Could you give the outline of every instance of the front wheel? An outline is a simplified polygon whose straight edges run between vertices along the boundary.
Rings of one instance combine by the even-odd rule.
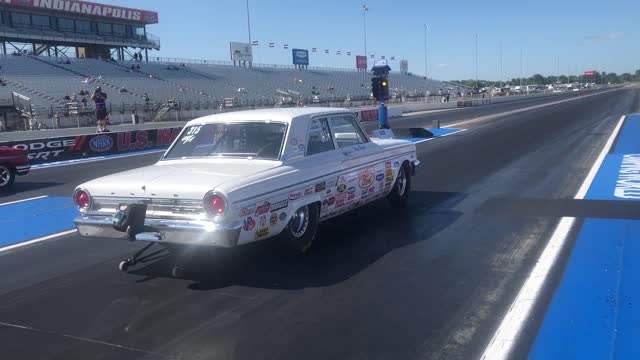
[[[391,192],[388,196],[388,199],[393,207],[405,207],[409,199],[409,194],[411,186],[411,179],[410,175],[408,171],[408,167],[404,163],[399,169],[393,188]]]
[[[16,176],[15,172],[13,169],[6,165],[0,164],[0,191],[4,191],[9,189],[11,187],[15,180],[15,176]]]
[[[301,207],[294,212],[287,226],[282,232],[282,236],[289,246],[299,254],[303,254],[308,252],[316,237],[319,221],[319,207],[315,204],[309,204]]]

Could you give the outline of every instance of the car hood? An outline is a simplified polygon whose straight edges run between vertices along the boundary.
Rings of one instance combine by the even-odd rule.
[[[153,165],[123,172],[96,179],[81,185],[93,196],[106,197],[129,197],[187,199],[202,199],[206,193],[227,182],[259,173],[281,165],[278,161],[250,160],[239,160],[223,159],[221,160],[182,160],[162,161]]]

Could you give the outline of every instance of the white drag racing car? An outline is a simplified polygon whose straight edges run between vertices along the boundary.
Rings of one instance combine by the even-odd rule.
[[[330,108],[299,108],[244,111],[202,117],[189,122],[160,160],[154,165],[110,175],[82,184],[75,189],[73,200],[81,213],[74,221],[81,236],[124,239],[164,244],[171,248],[202,246],[231,247],[278,236],[301,252],[307,251],[314,240],[320,222],[386,196],[393,205],[402,206],[407,201],[415,168],[419,165],[414,143],[397,139],[370,139],[350,110]],[[146,248],[120,264],[120,269],[125,270],[136,262]]]

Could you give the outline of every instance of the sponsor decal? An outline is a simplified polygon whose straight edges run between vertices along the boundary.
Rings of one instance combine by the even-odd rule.
[[[261,205],[256,207],[255,214],[256,216],[264,214],[270,211],[270,203],[267,201],[266,201]]]
[[[243,221],[243,230],[245,231],[249,231],[253,230],[256,224],[255,220],[251,217],[249,217],[244,220]]]
[[[298,139],[294,138],[293,137],[290,141],[290,144],[294,146],[297,146],[298,144]]]
[[[351,187],[347,189],[347,193],[350,194],[352,194],[356,192],[356,188],[355,187]]]
[[[382,181],[384,178],[384,174],[380,173],[381,174],[377,174],[375,179],[378,181]]]
[[[335,200],[335,202],[336,208],[341,207],[345,204],[345,200],[346,196],[344,193],[343,193],[336,195]]]
[[[324,182],[322,182],[315,185],[315,191],[316,193],[325,190],[326,186],[326,183]]]
[[[300,152],[304,152],[305,150],[305,146],[304,144],[300,144],[299,146],[298,144],[298,149]]]
[[[90,149],[96,152],[105,152],[111,150],[114,144],[114,143],[111,137],[106,135],[99,135],[95,137],[94,137],[90,140],[89,145]]]
[[[362,199],[366,198],[368,194],[368,190],[366,189],[362,189],[361,192],[361,197]]]
[[[326,195],[330,195],[332,193],[332,189],[330,188],[326,190],[325,193]]]
[[[249,207],[245,207],[240,210],[240,216],[247,216],[254,213],[255,210],[255,206],[251,206]]]
[[[308,195],[313,193],[314,192],[314,188],[315,187],[311,186],[304,189],[304,195]]]
[[[278,217],[277,213],[273,212],[275,213],[271,213],[269,221],[270,222],[270,226],[272,226],[272,227],[276,225],[278,221]]]
[[[372,184],[374,180],[374,176],[373,174],[370,170],[366,169],[361,171],[358,178],[359,178],[359,184],[360,188],[365,189],[372,185]]]
[[[303,193],[300,191],[294,191],[296,192],[292,192],[288,195],[288,199],[291,200],[295,200],[301,197]]]
[[[271,212],[273,212],[287,207],[288,205],[288,200],[286,199],[284,200],[272,203],[270,209]]]
[[[327,198],[323,201],[323,205],[328,206],[333,206],[335,202],[335,197],[331,196],[332,197]]]
[[[265,227],[267,222],[267,219],[266,215],[261,215],[259,220],[260,224],[261,227]]]
[[[393,164],[393,168],[398,168],[400,167],[400,163],[397,161],[396,160]]]
[[[282,222],[286,220],[287,215],[286,212],[281,212],[279,216],[279,220]]]
[[[256,231],[255,235],[255,239],[259,239],[268,236],[269,232],[269,228],[268,227],[264,227],[257,230]]]
[[[355,199],[356,194],[354,193],[350,193],[352,194],[348,194],[347,199],[347,201],[351,201],[351,200]]]
[[[346,189],[346,184],[342,183],[338,185],[337,190],[340,193],[344,192]]]
[[[367,148],[363,145],[357,145],[352,148],[356,151],[361,151],[366,149]]]
[[[369,193],[373,193],[375,191],[375,187],[370,187],[368,190]]]

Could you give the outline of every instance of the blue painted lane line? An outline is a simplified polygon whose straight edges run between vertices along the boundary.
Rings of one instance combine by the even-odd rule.
[[[70,197],[47,197],[28,201],[0,206],[0,247],[11,245],[63,231],[72,229],[74,225],[72,220],[78,213]]]
[[[625,122],[614,147],[611,153],[614,154],[640,154],[640,115],[630,115],[626,117]]]
[[[589,218],[584,220],[560,284],[553,297],[529,354],[529,359],[640,359],[640,280],[640,220],[598,219]],[[586,194],[585,199],[626,201],[640,201],[640,116],[628,116],[610,154],[606,156]]]

